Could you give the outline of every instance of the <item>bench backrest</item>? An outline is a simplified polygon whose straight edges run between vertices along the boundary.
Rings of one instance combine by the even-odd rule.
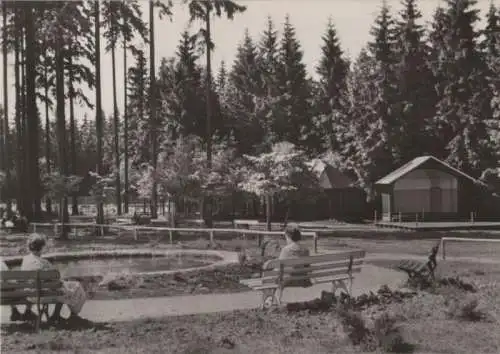
[[[57,270],[9,270],[5,271],[0,271],[0,296],[2,303],[6,300],[19,299],[29,297],[44,296],[56,296],[60,295],[60,291],[62,284],[59,271]]]
[[[336,253],[309,256],[307,257],[293,258],[282,260],[276,259],[268,261],[263,265],[263,272],[262,277],[264,281],[275,281],[280,279],[285,280],[304,280],[308,279],[315,280],[319,280],[323,278],[329,278],[340,277],[360,272],[366,252],[363,250],[356,250],[352,251],[344,251]]]

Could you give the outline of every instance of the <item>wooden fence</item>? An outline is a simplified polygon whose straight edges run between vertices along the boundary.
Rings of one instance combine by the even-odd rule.
[[[54,236],[58,234],[59,227],[69,227],[74,237],[78,238],[78,229],[96,229],[100,228],[101,235],[104,235],[104,231],[111,229],[117,230],[118,234],[122,231],[128,231],[133,233],[134,240],[138,240],[140,231],[164,231],[168,232],[170,244],[173,244],[174,236],[174,232],[193,233],[208,233],[211,242],[215,242],[215,234],[239,234],[244,236],[249,235],[256,235],[260,246],[263,236],[284,236],[284,231],[272,231],[230,228],[183,228],[161,227],[155,227],[135,225],[104,224],[86,223],[30,223],[31,231],[35,232],[41,228],[52,228],[54,232]],[[317,253],[319,233],[314,231],[301,231],[302,235],[306,237],[312,237],[314,245],[314,252]]]
[[[441,245],[440,245],[442,252],[442,259],[445,260],[446,258],[446,242],[452,241],[453,242],[480,242],[499,243],[500,239],[488,239],[470,238],[450,237],[444,237],[442,238],[441,239]]]

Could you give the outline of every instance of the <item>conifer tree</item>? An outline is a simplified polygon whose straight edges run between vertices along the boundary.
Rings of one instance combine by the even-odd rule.
[[[335,27],[331,19],[330,19],[327,25],[326,31],[323,37],[323,44],[321,48],[322,56],[316,69],[316,73],[319,75],[318,92],[315,99],[316,103],[316,115],[319,121],[317,123],[321,131],[325,132],[323,140],[327,148],[333,151],[339,148],[338,141],[336,135],[345,118],[346,100],[346,81],[349,70],[349,62],[344,58],[344,54],[341,48]]]
[[[434,41],[433,48],[436,61],[434,67],[440,83],[439,88],[439,99],[433,127],[441,140],[442,158],[457,168],[476,177],[492,162],[492,150],[487,131],[486,120],[492,117],[491,102],[492,96],[485,79],[485,75],[487,67],[484,58],[480,53],[477,41],[479,34],[474,28],[478,19],[478,10],[474,8],[476,1],[472,0],[447,0],[445,9],[438,12],[435,18],[438,22],[434,26],[432,37]]]
[[[265,118],[267,119],[266,114],[263,110],[267,108],[262,106],[263,101],[267,95],[264,90],[264,80],[263,73],[259,70],[264,63],[259,61],[258,50],[256,45],[246,29],[242,42],[238,46],[235,60],[232,67],[229,77],[228,89],[230,97],[227,101],[228,109],[233,118],[230,123],[233,131],[234,137],[237,143],[236,147],[239,152],[244,153],[251,153],[266,140]]]
[[[147,104],[149,81],[147,62],[144,51],[136,48],[132,48],[132,54],[134,58],[135,64],[128,69],[128,107],[130,142],[130,150],[132,153],[132,161],[134,169],[149,159],[149,137],[147,128],[148,124],[146,115],[147,109]]]
[[[311,111],[310,108],[310,87],[305,65],[303,61],[303,52],[300,44],[296,36],[295,29],[288,16],[286,16],[281,40],[279,46],[277,72],[277,78],[279,93],[280,96],[273,123],[273,131],[279,141],[287,141],[310,152],[318,151],[321,144],[317,136],[313,135]]]
[[[397,100],[400,107],[397,111],[399,122],[400,135],[395,137],[397,144],[396,164],[402,164],[422,154],[433,154],[432,147],[427,138],[426,127],[435,112],[436,99],[432,85],[433,77],[427,59],[427,53],[424,35],[425,29],[419,22],[422,17],[415,0],[402,0],[403,8],[399,15],[395,30],[396,38],[396,49],[395,68],[397,83]]]

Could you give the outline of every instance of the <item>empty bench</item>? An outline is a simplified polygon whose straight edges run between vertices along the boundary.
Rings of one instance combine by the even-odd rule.
[[[0,305],[4,306],[11,305],[35,305],[37,310],[36,328],[38,331],[44,313],[48,321],[49,315],[48,304],[56,304],[62,301],[63,291],[59,270],[36,270],[32,271],[20,270],[8,270],[6,271],[0,271]]]
[[[254,290],[262,292],[262,308],[268,308],[276,304],[280,305],[283,293],[285,288],[302,287],[306,287],[323,283],[331,283],[333,293],[340,289],[345,290],[350,296],[352,289],[352,284],[355,273],[359,273],[364,260],[365,254],[365,250],[358,250],[354,251],[344,251],[336,253],[316,255],[306,257],[285,259],[283,260],[276,259],[268,261],[263,265],[261,276],[257,278],[245,279],[239,281]],[[304,285],[296,285],[301,283]]]
[[[404,260],[399,263],[396,268],[403,271],[407,273],[410,281],[419,280],[430,281],[434,280],[435,276],[435,270],[437,266],[437,255],[439,248],[440,242],[438,242],[431,250],[430,254],[427,261],[425,262],[414,260]]]

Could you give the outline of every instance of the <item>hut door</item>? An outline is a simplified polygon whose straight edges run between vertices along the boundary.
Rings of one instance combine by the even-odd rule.
[[[439,187],[432,187],[430,190],[430,202],[431,212],[441,212],[442,210],[442,189]]]

